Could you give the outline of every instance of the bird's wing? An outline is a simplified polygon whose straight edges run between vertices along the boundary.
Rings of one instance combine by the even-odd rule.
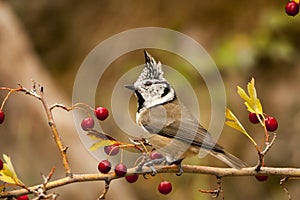
[[[219,152],[223,152],[223,147],[217,144],[213,141],[209,132],[203,127],[199,123],[193,116],[189,110],[185,106],[181,104],[177,101],[158,106],[147,109],[143,115],[143,119],[140,120],[141,125],[151,133],[156,134],[170,138],[175,138],[184,142],[202,147],[209,150],[213,149],[214,151]]]

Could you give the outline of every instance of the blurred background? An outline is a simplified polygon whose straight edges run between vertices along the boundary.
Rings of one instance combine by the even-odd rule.
[[[300,45],[300,16],[292,17],[287,16],[284,9],[286,1],[184,1],[175,0],[171,2],[155,0],[148,2],[143,1],[95,0],[85,1],[71,0],[61,1],[57,0],[21,1],[15,0],[7,1],[1,0],[0,8],[0,86],[17,87],[18,82],[30,89],[32,79],[43,85],[49,104],[58,103],[71,104],[73,83],[78,69],[87,55],[96,45],[113,35],[129,29],[149,26],[169,28],[183,33],[193,38],[204,47],[216,63],[222,75],[227,93],[227,103],[258,143],[263,140],[263,133],[260,127],[252,125],[248,122],[248,112],[236,92],[237,84],[245,88],[251,77],[255,77],[258,94],[263,104],[265,112],[277,118],[279,123],[278,138],[266,157],[266,166],[274,166],[299,167],[300,97],[299,93],[300,77],[299,55]],[[13,94],[5,106],[6,120],[0,127],[0,153],[8,154],[12,159],[20,179],[28,185],[40,184],[42,180],[40,173],[47,174],[53,166],[57,169],[54,178],[62,177],[64,173],[59,155],[52,138],[42,106],[37,100],[22,94]],[[141,176],[137,183],[131,184],[122,179],[112,182],[107,199],[213,199],[210,195],[200,193],[198,189],[213,189],[217,188],[215,176],[188,174],[180,176],[163,174],[144,180]],[[253,177],[229,177],[223,179],[223,189],[225,193],[225,199],[273,199],[288,199],[279,184],[280,177],[270,177],[266,182],[260,183]],[[98,160],[91,156],[80,141],[75,129],[71,113],[55,110],[54,116],[65,145],[69,147],[70,162],[74,173],[96,173]],[[125,71],[144,62],[142,51],[135,51],[121,57],[113,63],[100,81],[106,86],[97,93],[97,104],[110,108],[111,90],[118,79]],[[167,52],[153,50],[151,53],[166,65],[173,66],[183,74],[199,92],[201,111],[201,123],[207,128],[210,118],[210,110],[208,94],[200,77],[195,77],[185,61]],[[224,130],[218,142],[230,152],[252,165],[257,164],[257,153],[248,139],[230,128],[224,126]],[[102,192],[104,185],[101,181],[92,183],[78,183],[53,190],[61,195],[59,199],[96,199]],[[157,192],[157,186],[163,178],[173,183],[173,192],[165,197]],[[195,158],[184,161],[188,163],[215,166],[225,166],[215,159],[207,158],[201,160]],[[299,180],[293,180],[287,183],[292,196],[295,200],[300,197]],[[102,124],[106,132],[119,133],[111,117]],[[135,110],[134,98],[132,98],[132,115]],[[1,100],[6,96],[5,92],[0,92]]]

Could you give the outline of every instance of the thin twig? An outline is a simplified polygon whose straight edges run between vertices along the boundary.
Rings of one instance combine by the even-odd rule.
[[[206,193],[211,194],[213,198],[218,198],[220,195],[221,193],[221,196],[222,200],[224,200],[224,194],[222,188],[222,181],[221,177],[217,177],[217,182],[218,186],[217,189],[212,190],[208,190],[200,189],[199,191],[202,193]]]
[[[110,183],[110,179],[105,179],[105,185],[104,189],[102,193],[99,197],[98,200],[105,199],[106,195],[108,192]]]
[[[53,115],[44,97],[44,93],[42,91],[41,93],[41,101],[47,116],[49,125],[52,131],[53,136],[56,144],[58,148],[62,158],[64,168],[67,176],[70,176],[71,174],[71,169],[68,161],[67,152],[67,148],[63,146],[63,144],[57,129],[56,125],[54,121]]]
[[[1,106],[3,106],[12,92],[23,92],[28,95],[32,96],[41,101],[47,116],[49,125],[51,129],[55,142],[58,148],[62,158],[64,168],[67,176],[71,175],[71,170],[66,153],[67,147],[63,147],[62,141],[59,134],[57,130],[56,124],[54,123],[54,119],[51,111],[44,97],[43,88],[41,85],[37,90],[37,85],[35,81],[33,81],[33,85],[31,90],[29,90],[25,88],[20,84],[19,83],[19,88],[14,89],[6,87],[0,87],[0,90],[8,90],[9,92],[2,104]]]
[[[280,185],[287,195],[288,199],[291,200],[292,200],[291,196],[289,191],[285,185],[289,179],[289,177],[285,177],[280,180]]]
[[[68,107],[63,104],[57,103],[53,104],[53,105],[49,107],[50,112],[51,111],[55,108],[59,108],[63,109],[67,111],[70,111],[74,108],[72,107]]]
[[[260,171],[260,169],[263,165],[264,167],[264,158],[267,153],[270,149],[274,143],[276,139],[277,135],[276,137],[276,133],[274,133],[273,137],[271,141],[272,142],[266,142],[266,145],[264,150],[262,151],[261,151],[257,148],[258,153],[259,157],[259,162],[256,168],[256,171]]]

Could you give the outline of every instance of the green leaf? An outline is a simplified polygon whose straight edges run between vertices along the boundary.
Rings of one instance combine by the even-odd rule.
[[[225,122],[227,126],[231,127],[242,133],[248,137],[255,146],[257,146],[256,142],[254,140],[247,132],[243,126],[232,112],[230,109],[226,108],[226,112],[225,114],[226,118],[230,121],[227,121]]]
[[[117,142],[110,140],[101,140],[95,143],[89,148],[91,151],[95,151],[101,147],[108,146],[113,144]]]

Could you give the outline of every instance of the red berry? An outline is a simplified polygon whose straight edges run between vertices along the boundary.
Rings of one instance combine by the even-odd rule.
[[[119,146],[118,148],[119,144],[114,144],[112,145],[106,146],[105,145],[104,150],[107,155],[113,156],[119,153]]]
[[[2,124],[4,122],[5,116],[4,112],[1,110],[0,111],[0,124]]]
[[[137,181],[139,176],[137,175],[132,175],[130,176],[126,176],[125,178],[127,182],[132,183],[136,182]]]
[[[3,162],[0,158],[0,170],[4,169],[3,168]]]
[[[125,176],[127,172],[127,168],[124,164],[120,163],[115,166],[115,170],[114,170],[117,176]]]
[[[254,125],[255,124],[259,123],[259,120],[256,114],[256,113],[249,112],[251,113],[249,113],[249,117],[250,123],[251,121]]]
[[[262,182],[267,180],[268,179],[268,175],[256,175],[255,177],[258,181]]]
[[[101,160],[103,161],[99,162],[98,166],[98,170],[102,173],[106,174],[107,173],[111,170],[111,163],[107,160]]]
[[[166,181],[163,181],[159,184],[158,189],[161,194],[165,194],[165,195],[170,193],[172,190],[172,184],[170,182]]]
[[[153,160],[159,159],[163,158],[162,154],[156,151],[152,151],[150,154],[150,159]]]
[[[288,15],[293,16],[297,15],[299,11],[299,4],[293,1],[289,1],[289,3],[288,1],[285,7],[285,10]]]
[[[94,126],[94,122],[93,118],[89,117],[88,117],[84,119],[83,120],[81,124],[82,129],[86,131],[88,131],[88,130],[93,128]]]
[[[21,196],[20,196],[16,199],[19,200],[29,200],[28,195],[23,195]]]
[[[104,120],[108,117],[109,113],[107,109],[103,107],[97,107],[94,112],[95,112],[95,114],[97,118],[98,119],[102,121]]]
[[[272,132],[277,130],[278,126],[277,120],[273,117],[267,117],[265,120],[266,130],[267,128],[267,130]]]

